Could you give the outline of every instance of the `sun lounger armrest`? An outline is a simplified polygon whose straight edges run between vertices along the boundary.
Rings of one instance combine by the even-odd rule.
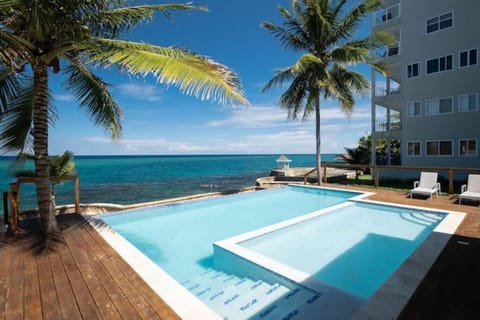
[[[465,184],[461,186],[461,193],[462,193],[466,192],[467,188],[467,185]]]
[[[419,183],[419,181],[415,181],[413,185],[413,187],[414,189],[418,187]]]
[[[441,192],[441,185],[438,181],[436,184],[437,192],[437,194],[440,194]]]

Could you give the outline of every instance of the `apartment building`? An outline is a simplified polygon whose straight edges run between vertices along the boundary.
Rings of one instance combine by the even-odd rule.
[[[397,40],[395,44],[375,51],[375,58],[384,62],[387,69],[387,76],[372,70],[372,137],[400,142],[401,164],[405,166],[430,166],[476,168],[480,168],[480,110],[479,106],[480,92],[480,0],[385,0],[383,8],[372,15],[372,31],[384,31],[393,35]],[[387,164],[392,163],[392,156],[387,156]],[[372,153],[372,159],[375,164],[375,157]],[[391,150],[387,150],[387,154],[391,155]]]

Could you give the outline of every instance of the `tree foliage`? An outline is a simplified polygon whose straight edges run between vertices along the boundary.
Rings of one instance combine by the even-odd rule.
[[[362,39],[353,38],[361,21],[365,18],[367,14],[379,8],[381,0],[364,0],[350,8],[347,7],[347,1],[319,0],[291,0],[291,10],[279,5],[278,10],[283,20],[282,25],[277,25],[271,22],[263,22],[262,27],[268,30],[281,44],[284,48],[300,53],[299,59],[293,64],[277,70],[271,80],[264,86],[263,91],[286,85],[286,89],[280,98],[280,106],[288,111],[288,117],[295,119],[300,116],[304,119],[315,113],[316,133],[317,177],[320,184],[321,149],[320,128],[320,99],[337,99],[341,109],[348,116],[353,113],[355,101],[355,95],[364,93],[369,86],[367,79],[360,73],[349,68],[359,63],[368,63],[378,70],[383,72],[383,65],[370,60],[370,51],[389,42],[393,41],[392,37],[385,33],[376,33],[369,37]]]
[[[121,36],[153,18],[155,12],[161,12],[169,18],[173,11],[186,10],[206,11],[206,7],[184,3],[128,6],[127,0],[0,0],[0,149],[4,151],[32,152],[35,157],[35,173],[37,184],[37,195],[40,214],[45,232],[49,233],[58,229],[51,211],[48,153],[48,128],[55,121],[56,111],[48,85],[51,74],[64,73],[66,80],[64,84],[66,90],[72,92],[78,103],[88,114],[94,123],[106,129],[115,140],[122,136],[121,119],[123,111],[110,92],[111,86],[94,73],[95,69],[116,66],[122,71],[135,75],[155,77],[160,83],[177,86],[183,92],[200,98],[226,103],[247,104],[238,76],[226,66],[182,48],[157,46],[152,44],[123,40]]]

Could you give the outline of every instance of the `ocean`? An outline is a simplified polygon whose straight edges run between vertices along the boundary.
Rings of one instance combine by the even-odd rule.
[[[280,155],[179,155],[177,156],[75,156],[75,161],[77,172],[80,178],[80,195],[81,203],[105,203],[128,204],[165,199],[208,192],[223,191],[253,186],[257,178],[269,175],[270,171],[277,167],[276,160]],[[0,157],[0,191],[8,191],[12,176],[12,169],[13,157]],[[36,207],[35,187],[31,184],[22,184],[20,195],[21,210]],[[74,203],[73,182],[66,182],[57,187],[57,205]],[[308,155],[296,154],[286,156],[292,160],[291,167],[315,167],[315,155]],[[330,162],[336,161],[335,154],[324,154],[321,161]],[[26,167],[33,168],[33,163],[27,163]],[[0,215],[3,215],[3,203],[2,201]]]

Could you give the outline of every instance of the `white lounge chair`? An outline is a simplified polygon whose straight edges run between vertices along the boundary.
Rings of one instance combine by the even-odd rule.
[[[480,202],[480,174],[469,174],[468,177],[468,181],[466,185],[462,185],[461,188],[461,193],[459,196],[459,204],[461,204],[462,198],[466,199],[475,200],[479,200]]]
[[[438,174],[437,172],[421,172],[420,181],[415,181],[413,188],[410,193],[410,198],[413,198],[413,194],[418,194],[429,195],[431,200],[434,193],[438,196],[441,191],[440,183],[437,182]]]

